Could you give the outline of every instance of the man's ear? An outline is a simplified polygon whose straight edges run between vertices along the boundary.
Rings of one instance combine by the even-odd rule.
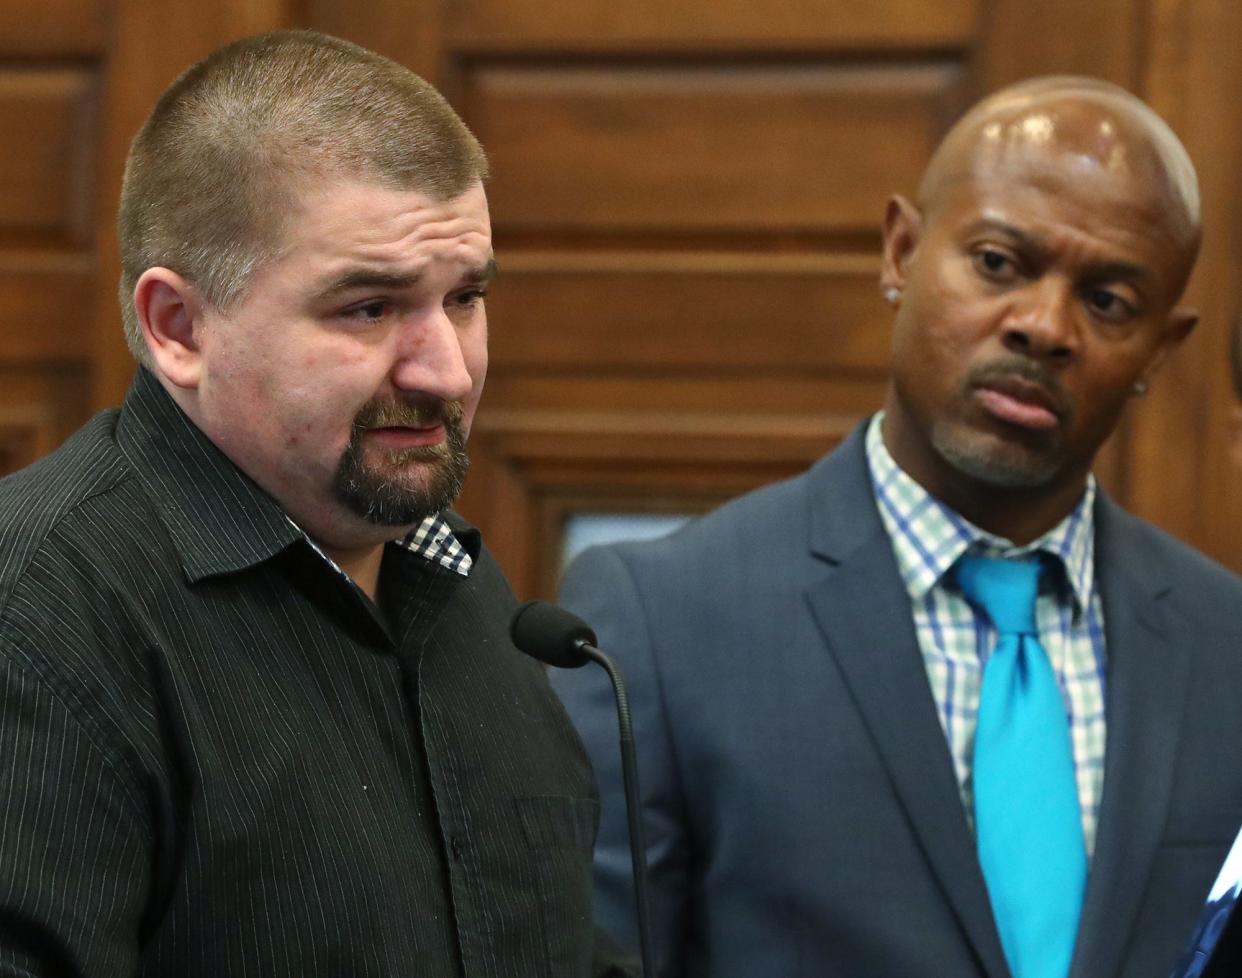
[[[882,272],[880,282],[882,291],[887,292],[891,289],[904,290],[908,275],[909,265],[920,239],[923,226],[923,216],[914,204],[901,195],[894,195],[887,203],[882,229],[883,237]]]
[[[1168,358],[1192,332],[1199,320],[1198,311],[1185,307],[1176,307],[1169,313],[1164,335],[1157,350],[1143,371],[1140,380],[1139,390],[1144,390],[1149,387],[1153,379]]]
[[[134,294],[134,308],[154,369],[177,388],[196,389],[200,381],[201,357],[198,340],[205,303],[193,285],[171,269],[157,266],[147,269],[136,282]]]

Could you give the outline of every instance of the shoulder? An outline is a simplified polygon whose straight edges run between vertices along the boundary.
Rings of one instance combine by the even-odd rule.
[[[569,567],[567,578],[623,569],[641,580],[657,580],[674,585],[680,575],[692,573],[697,581],[762,568],[765,574],[776,568],[800,567],[810,558],[810,543],[818,522],[876,518],[861,440],[855,436],[804,472],[737,497],[706,514],[693,519],[672,534],[655,540],[619,542],[591,548]]]
[[[665,538],[647,541],[615,543],[586,549],[565,571],[560,600],[610,638],[622,630],[635,633],[634,642],[650,642],[657,631],[680,643],[691,634],[733,643],[759,608],[767,618],[798,619],[806,588],[825,574],[826,566],[814,543],[842,526],[865,527],[879,522],[862,452],[848,442],[800,475],[744,495],[695,520]]]
[[[81,525],[88,532],[106,534],[116,532],[112,524],[94,511],[82,519],[82,510],[93,511],[95,501],[109,496],[130,480],[131,470],[112,438],[118,413],[114,410],[98,414],[54,453],[19,471],[0,480],[0,608],[4,607],[18,582],[28,573],[31,562],[58,549],[57,534],[68,523]],[[132,510],[132,501],[120,503],[121,509]]]
[[[1209,557],[1157,527],[1123,510],[1103,497],[1097,508],[1097,568],[1102,577],[1124,573],[1158,593],[1168,592],[1184,616],[1193,621],[1228,623],[1242,629],[1242,578]]]

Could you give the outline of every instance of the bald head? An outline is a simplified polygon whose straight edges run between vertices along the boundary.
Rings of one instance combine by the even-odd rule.
[[[1021,158],[1072,171],[1076,179],[1107,193],[1112,186],[1141,187],[1146,196],[1135,204],[1150,209],[1154,223],[1168,236],[1169,244],[1179,252],[1187,276],[1197,251],[1200,235],[1200,197],[1195,169],[1181,141],[1152,109],[1126,90],[1101,80],[1068,76],[1031,79],[1002,89],[981,101],[955,124],[935,152],[920,184],[917,204],[929,219],[961,183],[979,179]]]
[[[1132,398],[1148,390],[1163,363],[1193,329],[1198,315],[1179,304],[1198,249],[1200,204],[1195,174],[1185,150],[1167,126],[1141,101],[1113,85],[1088,79],[1057,77],[1024,82],[989,96],[952,128],[930,161],[916,203],[896,194],[886,208],[881,289],[895,308],[890,384],[885,406],[884,441],[902,469],[969,520],[1018,543],[1033,540],[1064,518],[1081,499],[1093,460]]]

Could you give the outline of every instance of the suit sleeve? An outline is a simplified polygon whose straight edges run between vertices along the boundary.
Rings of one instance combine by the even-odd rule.
[[[0,651],[0,845],[0,978],[118,978],[135,973],[140,916],[148,895],[150,875],[144,818],[131,780],[120,776],[113,759],[100,748],[91,730],[72,713],[55,690]]]
[[[689,851],[684,808],[670,730],[661,695],[657,648],[651,637],[656,625],[649,621],[639,585],[620,553],[613,547],[594,547],[584,553],[566,570],[560,602],[586,620],[597,632],[600,648],[614,658],[626,682],[634,726],[646,841],[655,963],[659,976],[680,974],[683,955],[683,934],[687,911]],[[596,921],[636,954],[639,947],[615,705],[609,681],[603,670],[591,667],[574,670],[553,670],[553,683],[588,750],[599,784],[602,811],[595,853],[595,911]]]

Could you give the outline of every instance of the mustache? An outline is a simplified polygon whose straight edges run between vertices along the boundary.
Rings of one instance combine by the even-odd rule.
[[[1057,374],[1042,363],[1021,357],[1004,357],[979,366],[970,371],[964,382],[964,390],[969,391],[1005,379],[1016,378],[1038,386],[1044,391],[1057,415],[1068,416],[1072,411],[1071,400]]]
[[[460,428],[464,415],[464,406],[459,401],[445,401],[437,399],[426,399],[418,401],[406,401],[387,399],[370,401],[359,410],[353,421],[355,431],[391,427],[425,427],[436,424],[442,424],[449,430]]]

